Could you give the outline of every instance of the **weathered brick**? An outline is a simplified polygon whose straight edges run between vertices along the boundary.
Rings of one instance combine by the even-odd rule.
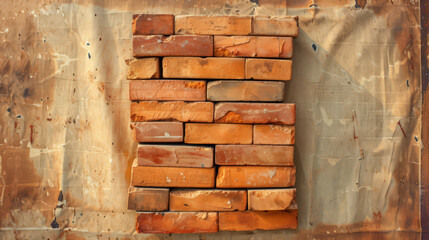
[[[253,20],[253,35],[265,35],[286,36],[297,37],[299,32],[298,25],[298,19],[290,17],[275,17],[255,16]]]
[[[129,86],[129,94],[131,100],[154,100],[177,101],[206,101],[206,85],[205,81],[173,80],[146,80],[144,81],[136,80],[134,81],[130,81]]]
[[[196,123],[194,124],[185,124],[185,143],[204,144],[252,144],[252,125],[236,124],[202,124]]]
[[[291,189],[248,189],[248,202],[249,210],[258,211],[267,211],[284,210],[288,209],[291,205],[296,196],[296,189]]]
[[[134,35],[153,35],[157,34],[162,35],[170,35],[174,33],[174,15],[152,14],[134,14],[133,16],[132,31]]]
[[[221,80],[219,81],[212,81],[207,84],[207,101],[252,101],[279,102],[283,101],[284,97],[285,82],[265,81],[229,81]]]
[[[135,57],[166,56],[213,56],[213,36],[200,36],[178,35],[169,36],[157,35],[153,35],[149,36],[134,36],[133,41],[133,53]]]
[[[294,167],[289,167],[245,166],[221,166],[218,168],[218,172],[216,180],[216,188],[267,188],[290,187],[294,186],[295,182],[295,171],[296,171]]]
[[[292,74],[292,60],[262,59],[248,58],[246,61],[246,79],[272,80],[285,80],[283,81],[291,80]]]
[[[141,212],[137,214],[136,227],[137,233],[162,233],[166,234],[173,233],[212,233],[218,231],[218,212]]]
[[[169,206],[169,188],[140,188],[130,187],[128,198],[128,209],[132,210],[141,211],[163,211],[168,210]]]
[[[293,125],[295,122],[295,104],[277,103],[217,103],[215,106],[214,121],[220,123],[263,123],[284,124]]]
[[[213,168],[191,168],[169,167],[149,167],[137,166],[133,168],[132,183],[133,186],[151,187],[173,187],[196,188],[210,188],[214,187],[215,169]]]
[[[209,57],[205,58],[191,57],[166,57],[162,59],[163,71],[163,78],[191,78],[214,79],[244,79],[245,59],[239,58],[223,58]]]
[[[169,102],[147,101],[142,102],[132,102],[130,112],[131,117],[131,121],[170,121],[193,122],[213,122],[213,102]]]
[[[219,231],[240,231],[263,230],[292,229],[297,229],[297,211],[270,211],[266,212],[260,211],[246,211],[244,212],[219,212]]]
[[[293,39],[290,37],[269,37],[247,36],[214,36],[214,46],[215,50],[214,55],[224,57],[254,57],[277,58],[291,58],[293,55]]]
[[[253,140],[254,144],[274,144],[291,145],[295,144],[295,126],[277,125],[254,125],[254,131]]]
[[[259,145],[216,145],[215,150],[215,163],[219,165],[257,165],[280,166],[293,166],[294,164],[293,160],[294,148],[293,146],[281,146]]]
[[[137,142],[183,142],[183,123],[179,122],[138,122],[132,124],[134,135],[134,140]]]
[[[142,59],[131,59],[126,61],[126,62],[129,66],[128,72],[127,79],[143,79],[160,78],[160,63],[159,58],[144,58]]]
[[[138,165],[143,166],[161,166],[184,167],[202,167],[209,168],[213,167],[213,148],[209,147],[196,146],[184,145],[138,145]]]
[[[175,19],[175,33],[178,34],[193,35],[191,34],[202,35],[250,35],[252,32],[252,18],[245,16],[177,16]]]
[[[172,190],[170,193],[170,211],[242,211],[246,210],[247,206],[247,190],[228,190],[210,189],[206,190],[196,189],[194,190]]]

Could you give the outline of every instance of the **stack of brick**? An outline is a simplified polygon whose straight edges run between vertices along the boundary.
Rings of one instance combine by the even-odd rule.
[[[137,163],[132,172],[132,186],[129,192],[129,208],[137,211],[136,231],[143,233],[202,233],[206,232],[287,229],[295,229],[297,225],[297,212],[295,182],[295,169],[293,160],[295,136],[295,104],[283,103],[285,83],[291,79],[293,44],[293,38],[298,35],[297,18],[288,18],[221,16],[142,15],[133,16],[133,52],[135,59],[129,61],[129,92],[131,101],[131,118],[135,141],[139,142]]]

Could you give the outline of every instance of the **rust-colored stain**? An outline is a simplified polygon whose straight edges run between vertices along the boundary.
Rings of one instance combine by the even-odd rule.
[[[185,82],[185,86],[186,88],[197,89],[204,89],[206,86],[205,82],[199,81],[187,81],[189,82]]]
[[[238,114],[232,111],[228,111],[225,115],[218,119],[217,122],[227,122],[242,123],[243,121],[243,120],[240,114]]]

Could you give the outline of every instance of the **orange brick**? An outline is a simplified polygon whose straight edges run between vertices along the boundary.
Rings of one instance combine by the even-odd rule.
[[[254,125],[254,136],[253,140],[254,144],[276,144],[291,145],[295,144],[295,126],[277,125]]]
[[[185,143],[204,144],[252,144],[252,125],[236,124],[200,124],[196,123],[194,124],[185,124]]]
[[[148,80],[142,81],[136,80],[134,81],[130,81],[129,86],[129,94],[131,100],[153,100],[176,101],[206,101],[206,85],[205,81],[172,80]]]
[[[132,210],[143,211],[163,211],[168,210],[169,198],[169,188],[140,188],[130,187],[128,198],[128,209]]]
[[[141,79],[160,78],[160,63],[159,58],[145,58],[141,59],[131,59],[126,61],[126,62],[129,66],[128,75],[127,74],[127,79]]]
[[[169,121],[192,122],[213,122],[213,102],[192,102],[188,103],[184,102],[169,102],[147,101],[144,102],[132,102],[130,111],[131,117],[131,121]]]
[[[213,168],[189,168],[167,167],[149,167],[137,166],[133,168],[132,183],[133,186],[151,187],[173,187],[196,188],[210,188],[214,187],[215,169]]]
[[[207,84],[207,101],[254,101],[279,102],[283,101],[284,97],[285,82],[267,81],[229,81],[221,80],[219,81],[212,81]]]
[[[163,78],[190,78],[213,79],[244,79],[245,59],[237,58],[221,58],[209,57],[205,58],[191,57],[166,57],[162,59],[163,71]]]
[[[293,54],[293,39],[290,37],[269,37],[247,36],[215,36],[214,40],[215,56],[228,57],[255,57],[278,58],[291,58]]]
[[[183,123],[179,122],[139,122],[132,125],[134,132],[134,140],[137,142],[183,142]]]
[[[242,211],[246,210],[247,206],[247,194],[246,190],[229,190],[209,189],[205,190],[197,189],[195,190],[175,190],[171,191],[170,196],[170,211]]]
[[[201,35],[250,35],[252,32],[252,17],[230,16],[177,16],[175,19],[175,34],[194,35],[192,34]]]
[[[171,36],[155,35],[149,36],[134,36],[133,41],[133,55],[136,57],[159,56],[213,56],[213,36],[203,36],[175,35]]]
[[[246,79],[272,80],[285,80],[283,81],[291,80],[292,74],[292,61],[290,60],[263,59],[258,59],[246,59]]]
[[[270,211],[266,212],[248,211],[244,212],[219,212],[219,231],[240,231],[263,230],[292,229],[297,229],[297,211]]]
[[[277,103],[217,103],[215,106],[214,121],[220,123],[262,123],[285,124],[291,125],[295,123],[295,104]]]
[[[162,233],[166,234],[171,233],[212,233],[218,231],[218,212],[148,212],[146,213],[142,212],[137,214],[136,227],[137,233]]]
[[[258,211],[267,211],[284,210],[288,209],[291,205],[296,196],[296,189],[291,189],[248,189],[248,202],[249,210]]]
[[[174,15],[150,14],[134,14],[133,16],[132,31],[134,35],[152,35],[156,34],[163,35],[170,35],[174,33]]]
[[[255,16],[253,20],[253,35],[265,35],[284,36],[288,36],[297,37],[299,32],[298,25],[298,19],[290,17],[275,17]]]
[[[259,145],[216,145],[215,152],[215,160],[216,164],[221,165],[257,165],[280,166],[293,166],[294,164],[293,160],[294,148],[293,146],[281,146]]]
[[[295,171],[296,171],[294,167],[273,167],[251,166],[242,166],[238,167],[234,166],[220,166],[218,169],[218,174],[216,180],[216,188],[267,188],[290,187],[294,186],[295,182]]]
[[[138,150],[138,165],[143,166],[161,166],[184,167],[202,167],[209,168],[213,167],[213,148],[209,147],[194,146],[186,145],[139,145]]]

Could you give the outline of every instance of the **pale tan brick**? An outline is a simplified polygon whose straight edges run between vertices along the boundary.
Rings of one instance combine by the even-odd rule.
[[[134,140],[137,142],[183,142],[183,123],[179,122],[138,122],[132,124],[134,135]]]
[[[195,35],[193,34],[200,35],[250,35],[252,32],[252,18],[245,16],[176,16],[175,21],[175,34]]]
[[[243,212],[219,212],[219,231],[240,231],[263,230],[293,229],[297,229],[297,211],[270,211],[266,212],[248,211]]]
[[[159,58],[143,58],[141,59],[130,59],[126,61],[129,67],[128,73],[127,75],[127,79],[143,79],[160,78],[160,63]]]
[[[169,188],[142,188],[130,187],[128,198],[128,209],[132,210],[143,211],[164,211],[168,210],[169,206]]]
[[[215,160],[216,164],[221,165],[257,165],[280,166],[293,166],[294,164],[293,158],[294,152],[294,146],[281,146],[259,145],[216,145],[215,152]]]
[[[246,210],[247,206],[247,194],[246,190],[230,190],[208,189],[187,189],[185,190],[174,190],[170,192],[170,211],[242,211]]]
[[[253,58],[253,59],[248,58],[246,61],[246,79],[270,80],[282,80],[284,81],[291,80],[292,76],[292,60],[263,59],[257,59]]]
[[[286,145],[291,145],[295,144],[295,126],[277,125],[254,125],[254,136],[253,140],[254,144],[265,144]]]
[[[192,124],[185,124],[185,143],[204,144],[252,144],[252,125],[238,124],[204,124],[194,123]]]
[[[296,195],[296,189],[292,188],[293,189],[248,189],[248,209],[255,211],[266,211],[285,210],[289,208],[295,199]]]
[[[206,85],[205,81],[181,80],[170,80],[164,79],[162,80],[151,80],[139,81],[141,80],[130,81],[129,86],[129,90],[130,100],[148,100],[181,101],[206,101]]]
[[[275,17],[255,16],[253,20],[253,35],[263,35],[284,36],[288,36],[297,37],[299,32],[298,25],[298,18],[292,17]]]

